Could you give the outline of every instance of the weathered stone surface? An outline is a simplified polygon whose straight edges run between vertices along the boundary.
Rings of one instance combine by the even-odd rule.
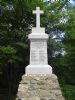
[[[16,100],[65,100],[63,96],[62,97],[62,93],[59,85],[58,80],[56,76],[57,75],[51,74],[52,75],[48,74],[47,75],[41,74],[43,75],[26,75],[28,76],[24,75],[23,74],[22,80],[19,85],[17,96]]]
[[[35,97],[27,98],[18,98],[20,99],[17,98],[16,100],[40,100],[40,98],[36,96]]]

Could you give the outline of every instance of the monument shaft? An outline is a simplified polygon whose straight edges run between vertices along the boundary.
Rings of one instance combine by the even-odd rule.
[[[36,39],[36,41],[34,40],[29,41],[31,42],[30,45],[30,64],[33,65],[40,65],[38,64],[44,65],[48,64],[47,55],[47,41],[43,39]]]

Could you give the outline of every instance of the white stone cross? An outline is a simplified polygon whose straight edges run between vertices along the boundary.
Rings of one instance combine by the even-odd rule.
[[[36,28],[40,28],[40,14],[43,14],[44,13],[43,10],[40,10],[40,7],[36,7],[36,10],[33,10],[33,14],[36,14]]]

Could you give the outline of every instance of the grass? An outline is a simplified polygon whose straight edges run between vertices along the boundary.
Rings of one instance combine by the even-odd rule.
[[[65,98],[65,100],[75,100],[75,85],[70,85],[64,84],[66,85],[61,85],[61,87],[63,94]]]

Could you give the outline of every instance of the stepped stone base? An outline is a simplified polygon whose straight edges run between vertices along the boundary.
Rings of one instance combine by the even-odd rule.
[[[28,76],[24,75],[23,74],[22,80],[19,85],[17,96],[16,100],[65,100],[63,96],[62,95],[61,90],[59,85],[58,80],[56,76],[57,75],[51,74],[52,75],[48,74],[45,74],[47,75],[41,74],[43,75],[39,74],[41,75],[26,75]]]

